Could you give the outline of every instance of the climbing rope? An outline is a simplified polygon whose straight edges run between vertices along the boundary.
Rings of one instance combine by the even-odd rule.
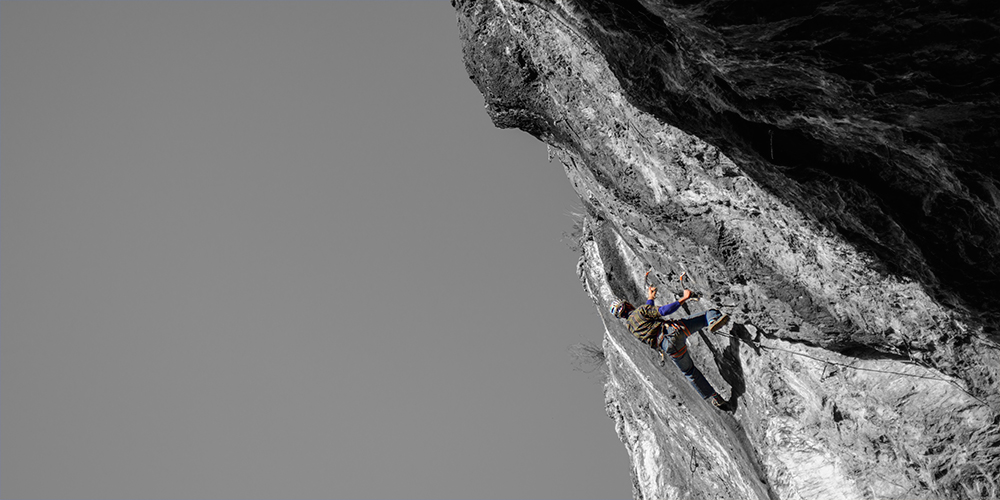
[[[953,380],[941,377],[928,375],[923,375],[873,368],[860,367],[840,362],[828,360],[807,354],[777,347],[764,345],[758,342],[753,342],[727,333],[713,332],[717,335],[732,338],[747,343],[753,347],[767,349],[765,350],[779,351],[821,362],[827,364],[855,370],[872,372],[924,379],[941,381],[949,383],[979,402],[985,406],[990,407],[988,403],[970,392]],[[931,368],[912,359],[907,362],[930,370]]]
[[[949,383],[985,406],[992,408],[988,403],[970,392],[952,379],[928,375],[921,375],[882,369],[861,367],[835,361],[826,360],[803,353],[772,346],[768,346],[726,333],[712,332],[717,335],[742,341],[755,348],[761,348],[774,351],[779,351],[821,362],[826,364],[850,369],[916,378],[941,381]],[[908,363],[930,370],[932,368],[911,358]],[[655,270],[651,267],[644,275],[644,283],[649,287],[649,274]],[[682,283],[687,274],[686,271],[681,273],[678,280]],[[696,297],[689,300],[698,300]],[[661,353],[661,365],[663,364]]]

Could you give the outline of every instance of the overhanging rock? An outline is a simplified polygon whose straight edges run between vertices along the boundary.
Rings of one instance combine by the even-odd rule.
[[[856,2],[808,3],[780,12],[741,2],[526,2],[455,0],[469,74],[485,96],[487,110],[498,126],[520,128],[548,143],[587,209],[580,274],[604,317],[608,410],[631,456],[636,498],[974,498],[1000,495],[1000,449],[996,305],[1000,304],[1000,189],[996,179],[998,47],[997,12],[878,11]],[[680,292],[676,277],[684,271],[701,300],[687,303],[692,313],[715,307],[733,315],[732,336],[692,336],[694,360],[717,388],[729,388],[737,409],[732,416],[703,403],[672,366],[663,367],[605,309],[614,296],[641,299],[644,273],[652,267],[663,291]]]

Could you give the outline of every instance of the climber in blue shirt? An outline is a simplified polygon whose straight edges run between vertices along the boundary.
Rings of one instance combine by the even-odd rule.
[[[657,289],[651,285],[648,289],[648,299],[644,305],[636,308],[622,298],[614,301],[610,307],[610,311],[615,317],[626,319],[627,328],[635,337],[660,353],[662,361],[665,353],[670,355],[673,361],[704,399],[711,399],[714,406],[727,410],[726,402],[711,385],[694,364],[687,350],[686,339],[693,333],[707,326],[711,332],[715,332],[728,322],[729,316],[715,309],[711,309],[704,313],[677,320],[668,320],[660,318],[674,312],[691,297],[691,291],[686,289],[680,299],[657,308],[654,302]]]

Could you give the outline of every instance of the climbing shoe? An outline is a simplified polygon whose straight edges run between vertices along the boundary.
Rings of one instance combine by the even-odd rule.
[[[729,314],[722,314],[722,315],[709,324],[709,330],[714,333],[718,330],[723,326],[728,323],[729,319]]]
[[[723,399],[721,395],[715,394],[710,397],[712,404],[717,408],[723,411],[731,411],[727,401]]]

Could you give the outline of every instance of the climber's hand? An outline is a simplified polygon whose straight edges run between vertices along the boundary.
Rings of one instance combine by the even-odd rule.
[[[648,288],[648,295],[647,293],[648,300],[654,300],[656,295],[657,289],[656,287],[651,286],[649,287]]]
[[[691,298],[692,294],[691,290],[687,289],[684,289],[682,297],[677,301],[682,304]]]

